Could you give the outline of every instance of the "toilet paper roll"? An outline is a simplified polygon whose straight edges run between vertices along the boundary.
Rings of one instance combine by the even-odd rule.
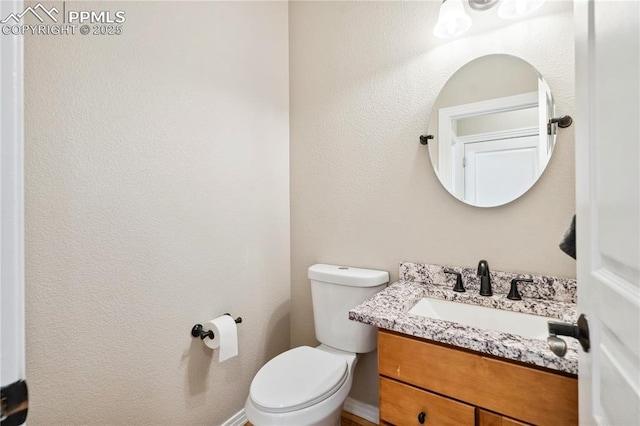
[[[238,355],[237,325],[232,317],[228,315],[223,315],[221,316],[206,322],[202,327],[206,330],[212,330],[214,334],[214,339],[206,338],[202,341],[210,348],[215,349],[219,349],[219,362],[222,362],[237,355]]]

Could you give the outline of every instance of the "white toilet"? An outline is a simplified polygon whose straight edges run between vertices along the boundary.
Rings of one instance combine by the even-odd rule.
[[[348,320],[348,311],[384,288],[389,280],[388,272],[321,264],[310,266],[308,273],[311,283],[316,338],[322,343],[316,348],[305,346],[292,349],[273,358],[258,371],[251,384],[249,396],[245,404],[245,412],[249,421],[255,426],[328,426],[339,425],[342,406],[351,388],[358,353],[372,352],[376,347],[376,331],[374,327]]]

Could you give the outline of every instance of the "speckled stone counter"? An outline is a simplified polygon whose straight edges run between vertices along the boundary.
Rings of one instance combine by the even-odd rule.
[[[576,281],[571,279],[490,271],[494,295],[490,297],[480,296],[475,269],[450,268],[462,273],[467,291],[463,293],[452,292],[455,277],[443,271],[449,268],[437,265],[402,263],[400,267],[400,280],[353,309],[349,313],[349,319],[386,329],[496,356],[573,374],[578,372],[577,342],[570,338],[566,356],[561,358],[551,352],[545,341],[491,330],[480,329],[448,321],[409,314],[409,310],[422,298],[427,297],[544,316],[567,322],[576,322]],[[515,277],[533,279],[534,283],[520,286],[521,301],[507,300],[508,284]]]

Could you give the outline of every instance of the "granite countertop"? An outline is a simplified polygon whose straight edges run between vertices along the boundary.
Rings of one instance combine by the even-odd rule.
[[[578,374],[578,343],[573,339],[567,339],[568,347],[566,355],[561,358],[551,352],[546,341],[490,330],[476,328],[449,321],[408,314],[409,310],[422,298],[427,297],[544,316],[562,321],[575,323],[577,319],[575,299],[576,285],[572,279],[495,272],[491,272],[495,294],[490,297],[480,296],[477,290],[479,286],[475,272],[470,269],[452,268],[464,275],[467,289],[465,293],[452,292],[454,278],[443,272],[445,266],[405,263],[400,266],[400,280],[356,307],[349,311],[349,319],[381,328],[456,346],[499,357],[573,374]],[[510,301],[506,296],[505,286],[514,277],[534,279],[534,284],[528,287],[522,286],[521,293],[524,298],[520,301]]]

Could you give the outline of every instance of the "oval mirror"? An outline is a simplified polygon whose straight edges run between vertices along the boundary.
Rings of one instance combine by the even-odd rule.
[[[495,54],[478,58],[464,65],[449,79],[436,99],[431,115],[429,133],[434,136],[427,144],[434,169],[440,181],[447,190],[458,199],[473,206],[486,207],[498,206],[511,202],[527,192],[542,174],[550,159],[555,143],[556,125],[547,125],[555,112],[551,91],[542,77],[533,66],[518,57],[502,54]]]

